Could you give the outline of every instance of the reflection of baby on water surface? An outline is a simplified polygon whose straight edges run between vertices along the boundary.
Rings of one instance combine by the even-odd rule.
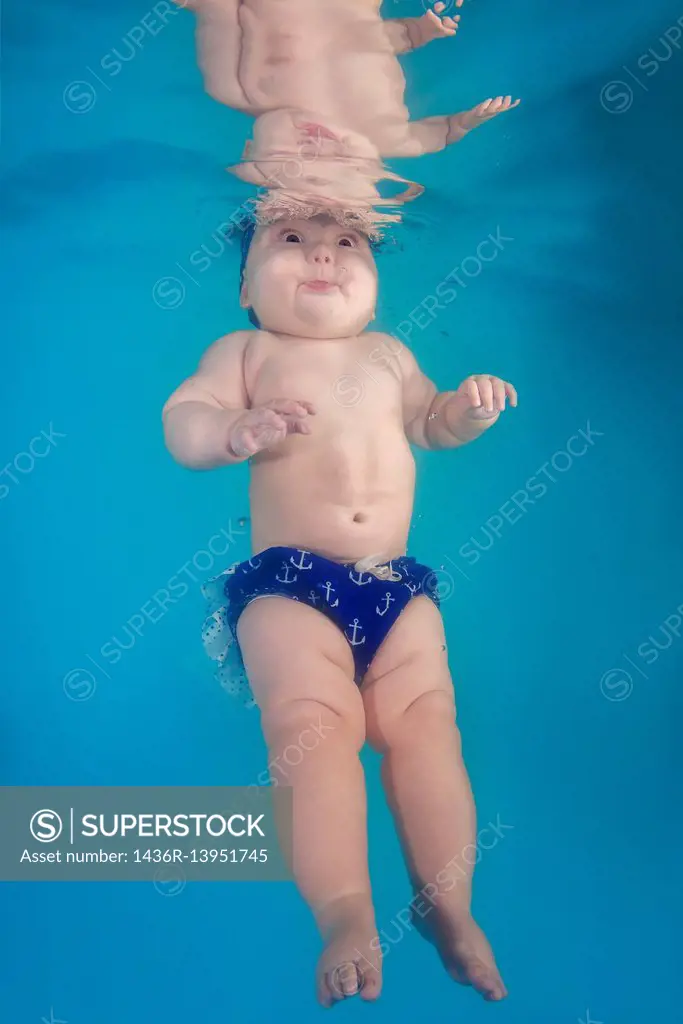
[[[254,139],[238,172],[251,182],[278,187],[269,213],[246,233],[239,296],[256,329],[234,331],[215,342],[164,406],[164,428],[169,450],[182,465],[204,470],[249,461],[253,555],[205,585],[212,604],[203,637],[226,687],[252,695],[259,707],[271,764],[286,761],[293,794],[293,874],[322,934],[324,947],[317,969],[317,998],[325,1006],[355,994],[374,1001],[381,990],[382,943],[378,935],[368,869],[365,784],[359,753],[366,740],[382,755],[383,780],[415,892],[415,922],[435,944],[450,975],[495,1002],[507,995],[489,944],[471,913],[472,850],[477,844],[475,810],[455,719],[455,704],[440,610],[440,574],[406,554],[414,498],[415,466],[411,445],[429,449],[455,448],[481,437],[517,399],[513,385],[488,374],[473,374],[452,390],[437,391],[409,350],[384,333],[367,330],[375,316],[378,286],[371,209],[386,155],[416,155],[441,148],[484,119],[512,106],[508,98],[490,102],[478,112],[410,122],[403,101],[404,80],[395,55],[457,25],[437,15],[383,22],[375,0],[197,0],[200,58],[208,89],[217,99],[257,116]],[[299,180],[272,181],[272,170],[313,138],[317,153]],[[295,764],[285,756],[312,727],[320,737]],[[357,377],[359,365],[369,369],[362,393],[343,386]]]
[[[435,4],[435,9],[417,18],[381,19],[379,0],[207,0],[190,0],[197,15],[197,46],[206,89],[218,101],[256,117],[252,141],[246,144],[242,162],[230,170],[251,183],[278,190],[267,198],[271,209],[289,199],[310,204],[312,198],[368,212],[368,204],[380,201],[376,183],[389,175],[383,167],[383,159],[431,154],[463,138],[473,128],[517,105],[509,96],[489,99],[462,113],[411,120],[404,101],[405,79],[397,55],[456,32],[459,18],[443,15],[444,3]],[[422,190],[412,186],[398,201],[412,198]],[[311,160],[286,160],[303,152],[311,155]],[[290,203],[287,213],[297,212]]]

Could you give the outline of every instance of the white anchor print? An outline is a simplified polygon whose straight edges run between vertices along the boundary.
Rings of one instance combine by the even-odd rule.
[[[289,584],[295,582],[298,578],[297,574],[294,574],[293,578],[290,578],[290,568],[287,562],[282,562],[282,570],[284,570],[284,577],[277,574],[275,578],[280,582]]]
[[[351,624],[349,624],[352,631],[352,635],[350,638],[347,631],[344,632],[347,639],[352,646],[357,646],[365,643],[366,637],[363,635],[361,640],[356,639],[358,633],[361,627],[358,618],[355,618]]]
[[[243,573],[248,573],[249,569],[245,567],[248,565],[252,569],[258,568],[261,564],[261,559],[256,559],[255,561],[253,557],[248,560],[248,562],[242,568]]]
[[[413,584],[409,582],[404,582],[404,586],[408,588],[411,594],[413,596],[419,588],[417,584]]]
[[[373,577],[371,574],[367,574],[367,578],[364,578],[363,572],[358,572],[354,577],[354,571],[349,569],[349,577],[355,585],[360,586],[366,585],[372,581]]]
[[[309,592],[309,601],[315,606],[317,606],[318,601],[321,599],[319,594],[316,593],[314,589]]]
[[[389,608],[389,604],[395,601],[395,598],[391,596],[391,592],[386,592],[385,597],[385,607],[381,610],[379,606],[376,606],[376,610],[377,614],[381,616],[385,615]]]
[[[331,607],[335,607],[339,604],[339,600],[340,599],[336,598],[333,603],[330,599],[330,592],[336,592],[330,581],[326,581],[324,585],[326,596],[327,603]]]
[[[311,553],[304,550],[299,550],[299,562],[295,561],[294,556],[289,557],[291,564],[296,568],[300,570],[308,570],[312,568],[313,564],[311,560],[309,560],[307,565],[305,556]]]

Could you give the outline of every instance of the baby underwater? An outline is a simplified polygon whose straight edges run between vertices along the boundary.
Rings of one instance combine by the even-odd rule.
[[[365,234],[345,229],[328,215],[258,226],[246,258],[240,300],[258,327],[225,335],[206,351],[198,367],[167,400],[163,415],[167,447],[179,463],[193,469],[210,469],[249,461],[253,556],[208,583],[217,605],[206,625],[205,642],[237,689],[246,679],[259,709],[270,760],[275,760],[314,724],[322,739],[288,770],[293,793],[293,875],[319,929],[324,947],[316,971],[317,997],[324,1007],[354,995],[374,1001],[381,990],[381,953],[368,869],[365,781],[359,754],[366,741],[381,755],[383,783],[415,891],[439,892],[422,923],[450,975],[495,1002],[507,994],[487,939],[471,915],[472,865],[453,855],[476,843],[475,807],[462,754],[435,572],[406,553],[416,483],[412,446],[437,450],[468,444],[493,426],[518,396],[510,383],[489,374],[473,374],[452,390],[440,392],[422,372],[410,351],[389,335],[367,329],[375,316],[378,280],[373,248]],[[362,394],[343,385],[359,377],[359,366],[367,368]]]

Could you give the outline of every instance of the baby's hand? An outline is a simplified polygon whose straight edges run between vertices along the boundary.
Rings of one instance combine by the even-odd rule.
[[[490,98],[477,105],[470,110],[458,116],[460,117],[462,126],[468,129],[474,128],[500,114],[509,110],[513,109],[520,104],[521,100],[517,99],[513,101],[511,96],[499,96],[495,98]]]
[[[509,397],[511,407],[517,407],[517,394],[513,385],[494,376],[478,374],[468,377],[457,389],[455,398],[458,404],[462,403],[463,410],[470,419],[490,419],[496,417],[506,408],[506,397]]]
[[[284,440],[287,435],[296,433],[310,434],[311,428],[307,417],[316,413],[311,402],[283,399],[275,399],[262,406],[255,407],[243,413],[231,426],[228,441],[229,450],[237,457],[248,458],[260,451],[274,446]]]
[[[455,35],[459,26],[460,15],[451,16],[443,15],[443,12],[446,8],[446,3],[439,1],[434,6],[432,10],[427,11],[421,20],[423,28],[426,38],[433,39]],[[455,6],[460,8],[465,0],[456,0]]]

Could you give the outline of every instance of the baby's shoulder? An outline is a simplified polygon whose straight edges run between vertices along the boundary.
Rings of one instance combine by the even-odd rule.
[[[367,349],[373,352],[375,351],[394,356],[399,361],[403,358],[410,360],[414,358],[408,348],[394,336],[386,332],[374,331],[363,332],[361,336]]]
[[[219,371],[225,368],[231,368],[243,360],[249,344],[249,336],[255,332],[238,330],[225,334],[212,343],[203,353],[200,364],[202,370],[212,370]]]

